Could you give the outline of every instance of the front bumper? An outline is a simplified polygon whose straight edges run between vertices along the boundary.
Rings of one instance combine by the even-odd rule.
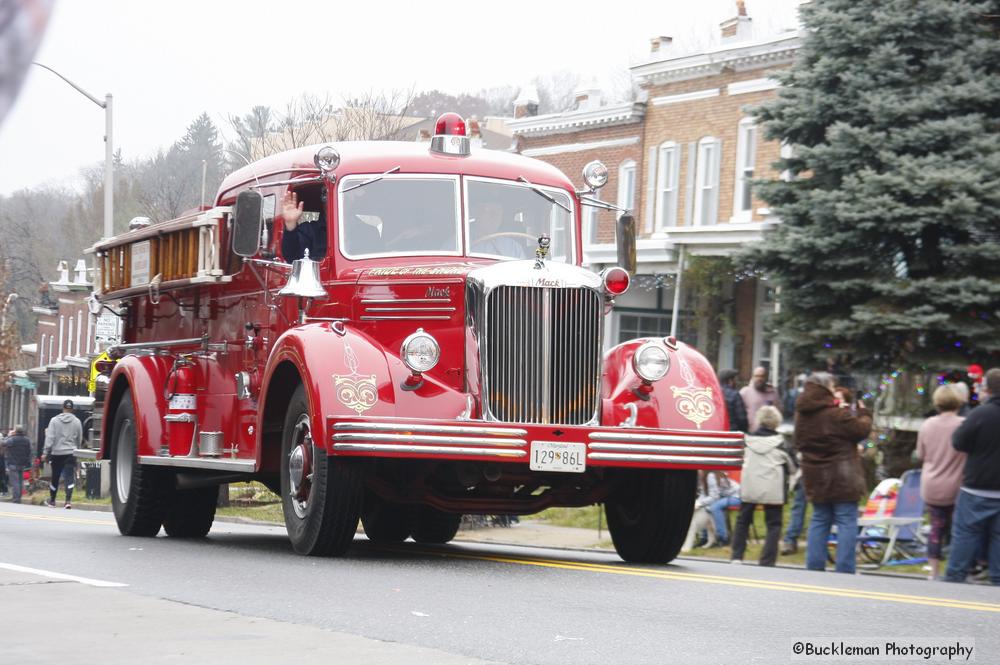
[[[559,441],[583,443],[586,447],[586,463],[588,467],[640,467],[645,468],[732,469],[742,466],[744,441],[743,434],[738,432],[571,426],[443,421],[402,418],[357,418],[332,416],[327,419],[330,435],[329,454],[339,456],[488,461],[527,464],[532,441]]]

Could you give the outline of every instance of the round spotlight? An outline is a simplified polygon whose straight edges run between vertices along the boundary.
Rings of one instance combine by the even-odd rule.
[[[647,342],[638,348],[633,357],[633,366],[636,373],[644,380],[648,382],[658,381],[666,375],[670,366],[669,356],[663,345],[656,342]]]
[[[618,267],[610,267],[601,272],[601,276],[607,293],[612,296],[618,296],[624,294],[628,289],[630,285],[630,278],[628,272],[622,268]]]
[[[426,372],[436,366],[440,357],[440,347],[434,337],[420,329],[407,337],[402,344],[400,355],[405,365],[412,371],[416,373]]]
[[[607,183],[609,175],[607,167],[601,161],[595,160],[585,165],[583,172],[583,178],[588,187],[595,190],[601,188]]]
[[[337,150],[331,146],[324,146],[317,151],[314,156],[314,164],[325,174],[336,169],[340,162],[340,156]]]

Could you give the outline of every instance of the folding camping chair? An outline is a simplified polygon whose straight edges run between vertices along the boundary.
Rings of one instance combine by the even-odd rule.
[[[924,506],[920,493],[921,469],[912,469],[905,472],[900,479],[900,483],[894,506],[890,505],[882,514],[867,515],[859,519],[860,532],[858,538],[860,544],[873,542],[886,545],[879,565],[889,565],[896,550],[900,549],[907,555],[912,554],[909,547],[902,548],[897,546],[919,541],[919,529],[923,520]]]

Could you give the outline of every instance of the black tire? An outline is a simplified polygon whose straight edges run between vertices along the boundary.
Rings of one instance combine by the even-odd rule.
[[[409,507],[384,501],[372,492],[367,492],[365,496],[361,516],[361,521],[367,538],[373,542],[380,543],[399,543],[405,541],[410,535],[412,519],[412,512]]]
[[[455,537],[461,521],[462,515],[442,512],[429,506],[422,505],[417,508],[414,517],[411,536],[415,542],[423,544],[443,544],[449,542]]]
[[[328,457],[323,450],[313,442],[310,431],[309,407],[304,387],[300,385],[293,394],[289,404],[283,429],[280,479],[282,504],[286,528],[294,550],[301,554],[312,556],[338,556],[344,554],[353,540],[358,525],[362,494],[361,473],[353,462]],[[290,460],[297,449],[303,464],[299,481],[294,492],[290,472]]]
[[[121,396],[112,427],[111,450],[111,492],[113,512],[120,532],[128,536],[151,537],[156,536],[162,524],[170,479],[164,470],[140,465],[137,458],[136,420],[130,391],[126,390]]]
[[[624,561],[634,563],[668,563],[678,555],[685,539],[693,513],[698,474],[693,471],[636,470],[623,472],[629,475],[623,478],[605,505],[608,529],[617,552]]]
[[[166,509],[163,521],[163,527],[168,536],[179,538],[203,538],[208,534],[214,521],[219,491],[217,485],[208,487],[184,490],[175,490],[171,496]]]

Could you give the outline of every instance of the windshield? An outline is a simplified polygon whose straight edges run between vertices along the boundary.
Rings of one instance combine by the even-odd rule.
[[[520,183],[466,177],[467,235],[469,239],[469,254],[519,259],[534,258],[540,233],[548,233],[551,239],[549,259],[571,263],[572,257],[572,205],[569,195],[563,190]]]
[[[380,179],[372,181],[373,175],[345,176],[340,185],[341,250],[347,257],[378,254],[407,255],[432,254],[446,254],[459,255],[461,251],[457,178],[453,176],[438,177],[428,176],[385,175]]]

